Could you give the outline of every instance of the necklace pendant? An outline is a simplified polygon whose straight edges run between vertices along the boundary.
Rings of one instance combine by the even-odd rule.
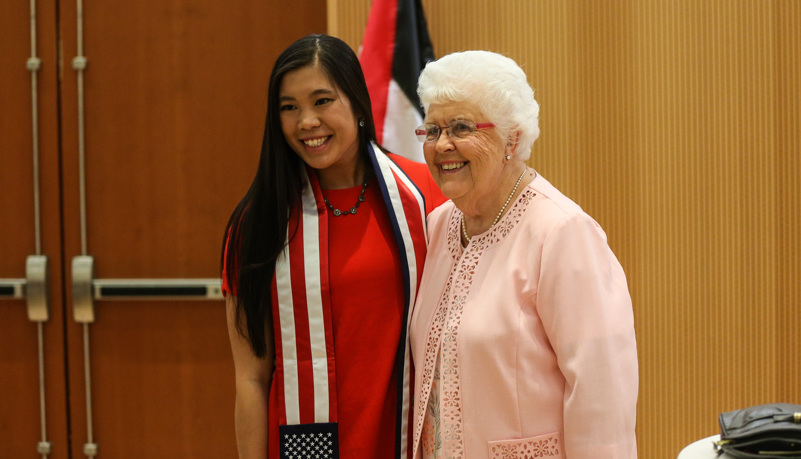
[[[337,217],[341,215],[341,211],[340,210],[335,208],[333,211],[334,216],[338,216]]]

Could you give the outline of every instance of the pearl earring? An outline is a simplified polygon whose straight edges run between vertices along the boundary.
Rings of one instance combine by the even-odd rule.
[[[364,127],[365,124],[363,119],[359,120],[359,123],[358,123],[360,127]]]
[[[505,160],[507,161],[511,160],[511,155],[507,154],[506,156],[505,154]]]

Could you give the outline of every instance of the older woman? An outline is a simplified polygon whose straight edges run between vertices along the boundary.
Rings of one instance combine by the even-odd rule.
[[[524,73],[513,60],[491,52],[470,51],[452,54],[428,65],[420,76],[418,91],[426,113],[426,123],[417,129],[431,174],[450,201],[431,213],[428,223],[429,251],[410,328],[415,375],[413,450],[417,458],[516,458],[543,457],[609,459],[636,458],[635,422],[638,381],[636,346],[631,302],[624,273],[598,224],[577,205],[526,164],[533,143],[539,134],[537,119],[539,109]]]

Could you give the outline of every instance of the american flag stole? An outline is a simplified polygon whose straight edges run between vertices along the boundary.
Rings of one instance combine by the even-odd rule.
[[[302,210],[288,233],[296,232],[277,261],[273,283],[273,318],[276,353],[276,371],[279,412],[279,438],[281,458],[305,457],[312,452],[321,458],[338,458],[336,370],[328,276],[328,214],[315,173],[306,171],[307,180],[302,195]],[[396,417],[395,458],[408,458],[411,384],[410,347],[408,341],[408,325],[422,271],[427,241],[424,198],[412,181],[393,161],[373,144],[367,149],[390,220],[400,256],[404,290],[404,319],[396,356],[398,403]]]

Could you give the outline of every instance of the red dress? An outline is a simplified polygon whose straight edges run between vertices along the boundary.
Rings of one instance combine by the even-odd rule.
[[[335,217],[328,214],[330,295],[332,308],[334,346],[336,353],[336,377],[340,458],[372,458],[381,459],[394,457],[397,391],[395,360],[401,331],[404,297],[400,260],[388,215],[377,181],[368,181],[365,199],[355,215]],[[426,214],[446,200],[434,182],[426,166],[395,155],[389,155],[415,183],[426,201]],[[269,400],[269,458],[278,458],[278,393],[274,377]],[[336,209],[349,209],[357,202],[362,186],[338,190],[323,190],[323,194]]]

